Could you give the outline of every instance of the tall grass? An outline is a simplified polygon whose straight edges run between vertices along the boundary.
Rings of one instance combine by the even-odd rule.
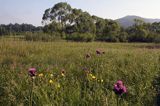
[[[32,93],[32,105],[37,106],[51,105],[56,106],[116,106],[116,96],[113,91],[113,87],[114,83],[118,80],[122,80],[127,88],[127,94],[122,96],[124,97],[121,100],[121,106],[151,106],[156,105],[158,92],[157,88],[160,86],[157,79],[160,75],[158,74],[160,71],[160,49],[148,49],[143,47],[150,45],[151,46],[154,44],[142,44],[102,43],[97,42],[87,43],[61,42],[40,42],[20,41],[16,41],[0,39],[0,104],[4,106],[13,105],[29,105],[30,99],[30,90],[32,86],[33,86]],[[34,67],[38,70],[37,74],[33,80],[33,85],[31,83],[32,79],[28,74],[28,70],[30,67]],[[105,54],[97,55],[95,51],[98,49],[104,50]],[[86,54],[90,54],[91,58],[85,58]],[[94,75],[97,78],[92,78],[90,74]],[[62,70],[65,72],[62,76]]]

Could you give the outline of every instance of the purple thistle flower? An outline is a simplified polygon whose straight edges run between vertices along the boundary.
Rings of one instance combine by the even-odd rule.
[[[97,55],[105,54],[105,52],[100,49],[97,49],[96,52]]]
[[[116,93],[114,94],[121,95],[127,92],[127,88],[124,86],[122,81],[120,80],[119,79],[115,85],[114,83],[114,89],[112,90]]]
[[[30,68],[28,71],[30,76],[32,77],[36,75],[36,68]]]
[[[91,58],[91,56],[88,52],[85,57],[88,59],[89,58]]]
[[[101,54],[101,50],[97,49],[96,52],[97,55],[100,55]]]

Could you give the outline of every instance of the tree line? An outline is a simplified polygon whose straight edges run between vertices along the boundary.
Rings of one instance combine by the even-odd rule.
[[[102,18],[94,15],[93,16],[91,15],[87,12],[85,12],[80,9],[73,8],[68,4],[65,2],[62,2],[55,4],[52,8],[46,9],[42,19],[43,19],[43,22],[45,25],[43,29],[44,32],[52,34],[53,33],[60,33],[61,37],[65,37],[64,38],[69,40],[84,41],[90,41],[94,40],[112,42],[160,42],[160,23],[156,23],[156,22],[151,24],[143,22],[142,20],[135,19],[135,24],[132,26],[126,29],[122,28],[116,21]]]
[[[160,42],[160,23],[151,23],[153,24],[143,22],[142,20],[135,19],[135,24],[132,26],[125,29],[119,25],[116,21],[108,19],[106,19],[93,15],[91,15],[87,12],[80,9],[72,8],[68,3],[64,2],[56,3],[53,7],[46,9],[43,15],[42,19],[43,27],[36,27],[32,25],[28,24],[23,24],[21,25],[17,24],[11,25],[13,24],[5,25],[1,25],[0,28],[0,35],[3,35],[11,32],[15,33],[24,32],[38,32],[42,30],[44,34],[35,34],[31,33],[26,35],[27,36],[27,40],[33,40],[32,38],[34,38],[34,40],[38,39],[42,40],[45,39],[54,39],[58,38],[63,39],[77,41],[87,41],[85,42],[92,41],[97,41],[118,42]]]
[[[41,27],[36,27],[30,24],[16,24],[18,23],[12,24],[11,23],[7,25],[1,24],[0,27],[0,36],[5,35],[17,35],[22,34],[26,32],[35,32],[42,31],[43,28]]]

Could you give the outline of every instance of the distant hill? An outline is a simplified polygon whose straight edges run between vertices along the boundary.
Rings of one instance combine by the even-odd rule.
[[[122,27],[126,28],[133,25],[134,23],[134,19],[138,19],[142,20],[147,23],[149,23],[160,22],[160,19],[157,19],[145,18],[133,15],[130,15],[126,16],[122,18],[116,20]]]

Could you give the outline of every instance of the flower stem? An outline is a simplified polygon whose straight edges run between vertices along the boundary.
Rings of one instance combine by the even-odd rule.
[[[117,96],[117,106],[119,106],[119,96]]]
[[[32,102],[33,94],[33,77],[31,81],[31,82],[30,95],[29,106],[32,106]]]

